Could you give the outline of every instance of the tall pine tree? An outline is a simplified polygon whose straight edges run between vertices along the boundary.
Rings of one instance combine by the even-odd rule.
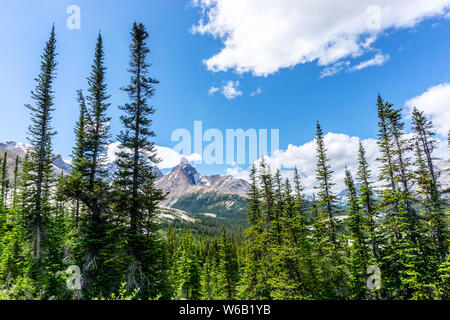
[[[40,72],[36,80],[37,84],[35,90],[30,94],[35,103],[34,105],[25,105],[31,112],[31,123],[28,133],[28,139],[31,145],[29,160],[29,169],[25,177],[28,188],[27,198],[23,198],[23,202],[22,212],[28,233],[32,238],[34,253],[34,258],[39,266],[44,252],[43,244],[47,231],[47,226],[51,217],[51,189],[54,183],[52,171],[52,137],[56,134],[53,130],[51,124],[54,101],[53,83],[56,75],[56,44],[55,29],[53,25],[49,39],[46,43],[42,57]]]
[[[151,116],[156,110],[149,103],[155,91],[154,85],[160,82],[149,76],[150,64],[146,61],[150,50],[146,43],[149,35],[143,24],[134,23],[131,34],[130,56],[129,71],[131,75],[130,84],[121,90],[127,93],[130,102],[119,108],[126,113],[120,117],[125,128],[118,137],[120,144],[116,162],[119,169],[114,181],[115,193],[115,210],[121,214],[126,215],[129,222],[127,229],[127,245],[131,261],[129,268],[129,288],[138,287],[143,291],[151,289],[160,278],[158,274],[160,270],[158,251],[157,225],[155,219],[158,202],[164,198],[162,192],[154,187],[156,177],[152,169],[158,162],[154,144],[151,140],[156,134],[150,129],[152,123]],[[156,295],[157,291],[150,294]]]
[[[330,239],[332,243],[336,243],[337,239],[336,220],[335,222],[334,211],[336,197],[331,188],[333,187],[332,176],[333,172],[326,154],[327,149],[326,149],[324,141],[323,132],[319,123],[317,121],[316,141],[316,152],[317,160],[316,179],[319,184],[318,189],[319,203],[321,208],[326,215],[326,221]]]
[[[367,159],[365,150],[361,142],[359,143],[358,160],[359,162],[357,174],[357,180],[360,185],[359,191],[360,195],[360,203],[365,213],[368,225],[369,232],[370,236],[369,242],[372,248],[373,255],[378,258],[379,237],[378,232],[376,228],[376,223],[377,213],[375,197],[372,187],[371,173]]]

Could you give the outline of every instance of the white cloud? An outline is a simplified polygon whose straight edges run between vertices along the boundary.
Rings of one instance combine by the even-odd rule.
[[[293,175],[293,170],[296,166],[301,175],[306,194],[310,195],[315,192],[314,187],[317,186],[316,175],[316,142],[313,140],[298,146],[290,144],[286,150],[279,150],[272,155],[263,157],[272,170],[280,169],[283,180],[287,178],[292,179]],[[344,134],[329,133],[324,136],[324,140],[327,148],[327,156],[330,160],[330,164],[333,171],[333,180],[336,184],[334,188],[335,193],[345,189],[344,181],[345,177],[345,166],[355,173],[358,166],[358,162],[357,157],[360,139],[357,137],[351,137]],[[367,152],[367,158],[370,163],[373,177],[377,176],[379,171],[375,160],[378,156],[378,147],[375,139],[366,139],[361,141]],[[227,169],[227,174],[232,175],[237,178],[245,178],[249,176],[249,171],[235,166]],[[259,159],[255,163],[257,166],[261,160]]]
[[[213,86],[208,90],[208,94],[211,96],[213,95],[221,89],[218,88]]]
[[[240,82],[238,81],[230,81],[232,80],[228,81],[220,87],[221,88],[212,86],[211,87],[208,92],[209,95],[212,96],[216,94],[216,93],[220,91],[220,92],[225,98],[230,99],[234,99],[235,97],[242,96],[243,92],[238,89]]]
[[[373,58],[362,62],[355,66],[350,70],[354,71],[358,71],[371,66],[380,66],[390,59],[390,56],[388,55],[384,55],[380,53],[377,53]]]
[[[331,167],[334,172],[333,179],[336,184],[334,191],[338,192],[344,189],[345,165],[353,172],[357,169],[358,163],[357,157],[360,139],[357,137],[351,137],[345,134],[329,133],[324,136],[324,140],[327,150],[327,156],[330,160]],[[271,157],[266,161],[274,168],[280,167],[283,169],[294,169],[296,166],[303,177],[303,182],[309,194],[314,193],[314,188],[317,184],[316,179],[316,142],[313,140],[299,146],[289,145],[287,149],[280,151],[275,157]],[[372,164],[371,169],[375,175],[378,171],[375,160],[378,155],[378,147],[375,139],[366,139],[361,141],[366,150],[368,161]]]
[[[182,158],[184,157],[191,162],[198,161],[202,159],[201,155],[195,153],[188,155],[182,155],[172,149],[168,147],[158,146],[156,146],[156,150],[158,158],[162,160],[161,162],[157,164],[158,168],[162,169],[166,169],[175,167],[176,166],[180,163]]]
[[[232,166],[234,167],[227,168],[226,171],[226,175],[228,175],[232,176],[237,179],[242,179],[248,181],[249,179],[249,171],[247,170],[245,170],[238,166]]]
[[[262,93],[262,89],[258,86],[256,90],[250,93],[250,96],[256,96],[261,94]]]
[[[242,95],[244,93],[238,89],[240,83],[238,82],[240,81],[228,81],[222,88],[222,92],[225,97],[225,98],[230,99],[234,99],[234,98]]]
[[[349,66],[350,62],[348,61],[341,61],[329,67],[323,69],[321,72],[320,78],[322,78],[332,76],[340,72]]]
[[[115,143],[110,143],[107,147],[107,162],[110,163],[114,162],[117,158],[117,157],[116,153],[120,151],[119,150],[120,142],[113,142]]]
[[[415,106],[416,107],[424,112],[426,115],[431,117],[433,122],[436,127],[438,133],[444,137],[446,137],[450,128],[450,83],[443,83],[430,88],[420,95],[413,98],[407,101],[406,104],[409,114]]]
[[[332,0],[245,0],[192,0],[193,4],[201,9],[202,16],[197,25],[192,27],[193,33],[208,34],[220,39],[224,45],[223,50],[204,61],[210,71],[219,71],[234,70],[239,73],[250,72],[259,76],[266,76],[276,72],[280,69],[315,61],[320,65],[326,66],[347,58],[360,56],[370,49],[371,44],[386,30],[410,28],[426,18],[448,15],[450,0],[348,0],[344,2]]]
[[[293,179],[293,168],[297,168],[302,177],[302,183],[305,188],[305,194],[310,195],[317,192],[314,187],[318,185],[316,179],[316,142],[313,140],[298,146],[290,144],[286,150],[280,150],[270,157],[265,156],[265,160],[272,170],[280,169],[283,179]],[[338,193],[346,188],[344,183],[345,179],[345,167],[347,166],[355,178],[358,165],[358,160],[359,138],[337,133],[328,133],[324,136],[324,140],[327,150],[327,156],[330,160],[329,164],[334,172],[332,176],[332,181],[336,184],[333,188],[334,192]],[[378,178],[380,172],[378,163],[376,159],[380,155],[376,139],[360,139],[366,151],[366,156],[370,167],[372,179],[375,183]],[[434,154],[438,159],[435,163],[441,168],[449,168],[448,160],[450,154],[445,141],[438,140]],[[235,166],[227,169],[227,174],[232,175],[237,178],[248,179],[249,174],[249,170]],[[448,185],[448,177],[444,176],[441,181],[444,185]],[[261,160],[259,159],[255,163],[257,166]],[[411,139],[411,134],[407,135]]]
[[[156,165],[160,169],[169,169],[174,167],[178,165],[183,157],[187,158],[191,162],[198,161],[202,159],[201,155],[194,153],[186,156],[180,154],[172,149],[168,147],[159,146],[155,146],[157,157],[162,160]],[[108,163],[114,162],[117,158],[116,154],[119,150],[120,142],[115,142],[108,145],[107,150],[107,159]]]

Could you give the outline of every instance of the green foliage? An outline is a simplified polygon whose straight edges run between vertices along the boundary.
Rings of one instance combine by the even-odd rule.
[[[219,255],[220,259],[219,269],[218,267],[219,277],[220,291],[224,293],[224,299],[234,299],[236,296],[236,287],[239,280],[239,267],[237,254],[236,249],[230,239],[225,229],[223,229],[221,238]]]
[[[200,262],[196,253],[191,232],[188,230],[184,237],[182,241],[181,247],[181,251],[180,256],[178,262],[178,271],[179,287],[180,297],[190,300],[196,300],[200,299],[201,295],[201,269]]]
[[[196,214],[207,213],[213,213],[218,216],[231,219],[244,218],[243,213],[245,213],[246,201],[244,198],[237,195],[229,194],[224,194],[212,192],[200,194],[194,193],[186,194],[181,197],[171,206],[176,209],[181,209],[187,212]]]
[[[283,179],[279,169],[274,173],[263,158],[258,167],[252,165],[249,178],[251,187],[246,199],[240,196],[216,193],[190,194],[181,197],[173,207],[194,214],[195,222],[178,219],[168,222],[159,213],[175,213],[173,209],[157,208],[164,195],[154,185],[153,166],[158,163],[151,127],[154,108],[150,103],[158,81],[149,76],[151,64],[146,61],[150,51],[146,43],[149,37],[144,25],[134,23],[131,34],[129,73],[129,85],[121,90],[128,94],[128,102],[121,107],[122,130],[118,137],[120,146],[113,176],[107,172],[106,149],[109,139],[108,97],[102,35],[98,35],[86,98],[81,90],[76,91],[80,112],[76,125],[71,172],[65,176],[53,168],[52,138],[55,133],[51,125],[54,94],[52,88],[55,75],[56,61],[54,27],[45,46],[36,88],[32,93],[31,124],[28,134],[31,146],[23,160],[16,156],[13,170],[11,154],[0,153],[0,299],[83,299],[106,300],[171,299],[450,299],[449,206],[440,187],[433,152],[435,147],[433,125],[421,111],[412,111],[412,139],[407,138],[401,110],[377,97],[379,159],[380,173],[377,184],[373,180],[364,148],[360,142],[358,154],[357,187],[349,169],[345,169],[346,202],[343,207],[338,204],[324,133],[318,122],[316,127],[317,187],[312,202],[306,200],[299,170],[293,169],[293,179]],[[378,266],[381,271],[380,287],[369,287],[368,271]],[[67,284],[75,276],[82,288],[73,288]],[[68,275],[68,266],[80,268],[80,274]],[[217,217],[200,215],[215,212]]]
[[[149,35],[143,24],[134,23],[131,34],[132,40],[130,47],[130,61],[128,70],[131,74],[130,84],[121,90],[127,93],[130,102],[119,108],[126,113],[120,117],[125,129],[117,136],[120,144],[116,162],[118,170],[113,182],[114,214],[122,221],[128,259],[127,266],[127,289],[140,288],[143,295],[154,297],[162,289],[155,285],[161,279],[159,273],[162,267],[157,253],[161,254],[160,242],[156,232],[155,214],[158,202],[164,199],[163,193],[154,187],[155,176],[152,170],[154,165],[158,163],[154,143],[149,140],[155,136],[154,132],[150,129],[151,121],[150,117],[154,112],[154,108],[147,102],[154,94],[154,85],[159,82],[148,76],[150,64],[146,61],[147,55],[150,51],[146,44]]]
[[[366,285],[366,272],[371,260],[369,247],[368,246],[368,233],[370,226],[368,221],[360,207],[357,193],[353,179],[350,172],[346,167],[346,177],[345,182],[348,190],[347,201],[347,207],[349,212],[348,223],[350,234],[349,239],[351,243],[349,267],[350,271],[350,289],[352,298],[360,300],[366,299],[368,295],[368,291]]]

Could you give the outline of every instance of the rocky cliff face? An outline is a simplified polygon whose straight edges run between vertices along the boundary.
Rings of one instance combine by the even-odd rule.
[[[178,166],[174,167],[171,171],[161,178],[156,183],[156,187],[168,193],[167,198],[162,204],[163,206],[170,207],[174,206],[177,202],[183,199],[184,203],[189,199],[193,201],[203,195],[209,195],[214,194],[221,195],[221,200],[225,197],[232,199],[241,199],[245,198],[250,189],[250,185],[246,181],[239,179],[235,179],[230,176],[222,176],[218,175],[208,176],[199,174],[195,168],[191,165],[187,159],[183,158]],[[202,209],[196,206],[198,211]],[[195,212],[198,213],[207,213],[205,212]],[[233,195],[236,197],[231,197]]]

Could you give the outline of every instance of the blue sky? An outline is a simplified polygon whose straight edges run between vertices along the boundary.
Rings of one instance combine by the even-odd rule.
[[[205,129],[216,128],[224,132],[228,128],[276,128],[280,130],[280,149],[287,150],[289,144],[300,146],[314,139],[316,120],[320,121],[325,131],[367,139],[376,138],[377,124],[375,101],[378,92],[394,104],[402,106],[410,99],[420,96],[430,88],[450,82],[450,19],[444,17],[448,12],[448,1],[434,1],[440,12],[431,14],[421,7],[412,16],[420,19],[407,27],[388,24],[376,34],[369,48],[350,52],[335,61],[326,61],[324,53],[310,56],[311,62],[305,61],[301,55],[287,67],[278,67],[266,74],[258,74],[257,67],[240,73],[238,67],[223,66],[227,71],[213,71],[204,61],[220,53],[226,44],[226,35],[221,39],[206,31],[195,33],[191,31],[205,12],[211,12],[212,8],[206,1],[197,0],[197,7],[189,0],[163,1],[108,1],[104,0],[90,1],[74,0],[2,1],[0,15],[0,39],[2,46],[0,53],[0,141],[12,140],[25,142],[29,116],[24,104],[32,102],[29,92],[35,88],[34,79],[39,71],[40,55],[52,24],[56,24],[58,60],[58,75],[55,85],[56,99],[53,125],[58,132],[54,140],[54,151],[68,157],[73,143],[73,127],[78,115],[75,92],[79,88],[86,90],[86,78],[90,70],[97,33],[101,30],[104,39],[108,81],[111,105],[110,109],[112,134],[117,135],[121,127],[118,106],[126,102],[126,96],[118,89],[127,83],[129,77],[127,73],[129,33],[133,21],[144,22],[151,35],[149,45],[151,49],[152,75],[160,81],[153,103],[157,109],[153,128],[157,134],[155,142],[160,146],[173,147],[176,143],[170,140],[171,133],[178,128],[193,129],[193,121],[201,120]],[[81,30],[70,30],[66,27],[67,7],[74,4],[81,8]],[[240,96],[228,100],[219,90],[213,95],[207,94],[211,87],[221,88],[229,81],[239,81]],[[377,54],[388,58],[379,65],[351,71],[359,63],[372,59]],[[205,173],[226,173],[227,166],[200,165],[199,170]],[[321,77],[323,69],[344,66],[342,71],[329,77]],[[247,30],[241,26],[227,25],[224,30]],[[259,95],[250,94],[260,87]],[[424,10],[425,19],[420,16],[420,10]],[[278,46],[285,46],[283,37]],[[232,61],[239,66],[239,57]],[[229,13],[222,7],[224,16]],[[296,36],[302,40],[303,33]],[[220,9],[220,1],[215,2]]]

